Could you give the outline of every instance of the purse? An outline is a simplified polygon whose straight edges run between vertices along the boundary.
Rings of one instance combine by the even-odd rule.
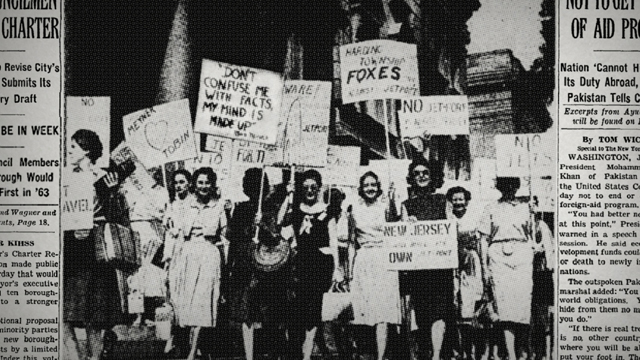
[[[173,307],[170,303],[165,303],[160,307],[156,308],[155,313],[155,334],[157,338],[161,340],[168,341],[171,337],[171,330],[175,316]]]
[[[127,297],[128,313],[131,314],[139,314],[144,313],[144,297],[142,293],[136,290],[132,291],[134,292],[129,293]]]
[[[349,321],[353,319],[352,295],[349,291],[345,283],[340,283],[334,282],[328,292],[324,293],[323,297],[321,317],[323,321],[331,321],[340,320]]]
[[[139,239],[129,227],[114,223],[107,223],[97,226],[95,233],[95,251],[97,261],[101,263],[108,263],[118,269],[123,270],[134,270],[141,266],[141,259],[138,248],[140,248]]]

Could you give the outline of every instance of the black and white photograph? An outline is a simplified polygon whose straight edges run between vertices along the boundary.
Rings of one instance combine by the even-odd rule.
[[[556,0],[319,0],[311,1],[217,0],[63,0],[63,66],[62,203],[75,206],[61,206],[61,358],[67,360],[165,359],[172,360],[559,360],[556,355],[556,197],[557,147]]]

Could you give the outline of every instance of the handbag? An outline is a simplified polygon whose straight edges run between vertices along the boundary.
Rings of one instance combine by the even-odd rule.
[[[172,305],[168,303],[164,303],[161,307],[156,308],[155,313],[155,334],[157,338],[161,340],[168,341],[171,337],[171,330],[175,315],[174,310]]]
[[[144,297],[142,293],[136,290],[132,291],[134,292],[129,293],[127,297],[128,313],[131,314],[140,314],[144,313]]]
[[[99,263],[108,263],[118,269],[123,270],[136,270],[141,264],[141,260],[138,249],[140,248],[139,239],[130,228],[119,224],[111,223],[100,224],[96,229],[95,240],[96,259]]]
[[[353,319],[352,294],[349,292],[345,283],[334,282],[328,292],[324,293],[322,304],[322,311],[321,315],[322,321],[328,321],[343,320],[348,321]]]

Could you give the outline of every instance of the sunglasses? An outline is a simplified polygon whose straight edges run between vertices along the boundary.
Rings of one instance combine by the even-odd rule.
[[[424,175],[425,176],[430,176],[430,174],[428,170],[415,170],[414,172],[413,170],[413,175],[416,176]]]
[[[307,191],[316,191],[318,190],[318,186],[316,185],[313,185],[309,186],[303,186],[303,189]]]

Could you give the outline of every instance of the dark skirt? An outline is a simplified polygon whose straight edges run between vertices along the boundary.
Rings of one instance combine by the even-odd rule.
[[[546,269],[546,261],[543,253],[535,254],[534,259],[533,286],[532,300],[533,304],[544,306],[553,306],[554,302],[554,292],[555,294],[553,275],[553,271]]]
[[[86,239],[79,240],[75,238],[73,231],[65,231],[63,241],[63,320],[79,327],[90,326],[106,329],[123,322],[125,311],[120,293],[117,271],[111,266],[105,263],[100,263],[96,260],[94,240],[94,229]]]
[[[332,256],[323,254],[319,251],[299,252],[294,259],[293,280],[291,288],[293,293],[292,308],[290,313],[289,322],[292,326],[302,328],[309,330],[321,324],[322,302],[324,293],[328,291],[331,285],[334,266]]]
[[[230,317],[232,321],[249,324],[254,323],[262,323],[267,326],[278,326],[283,323],[287,309],[288,298],[287,294],[289,285],[291,281],[291,261],[274,271],[265,272],[256,268],[250,259],[250,248],[243,256],[239,257],[233,266],[229,280],[228,295],[230,306]]]
[[[454,269],[438,269],[436,270],[426,270],[406,271],[400,273],[400,280],[401,294],[406,295],[411,295],[411,300],[415,312],[416,322],[420,328],[430,329],[432,323],[438,320],[443,320],[448,323],[455,321],[456,313],[454,301]]]

